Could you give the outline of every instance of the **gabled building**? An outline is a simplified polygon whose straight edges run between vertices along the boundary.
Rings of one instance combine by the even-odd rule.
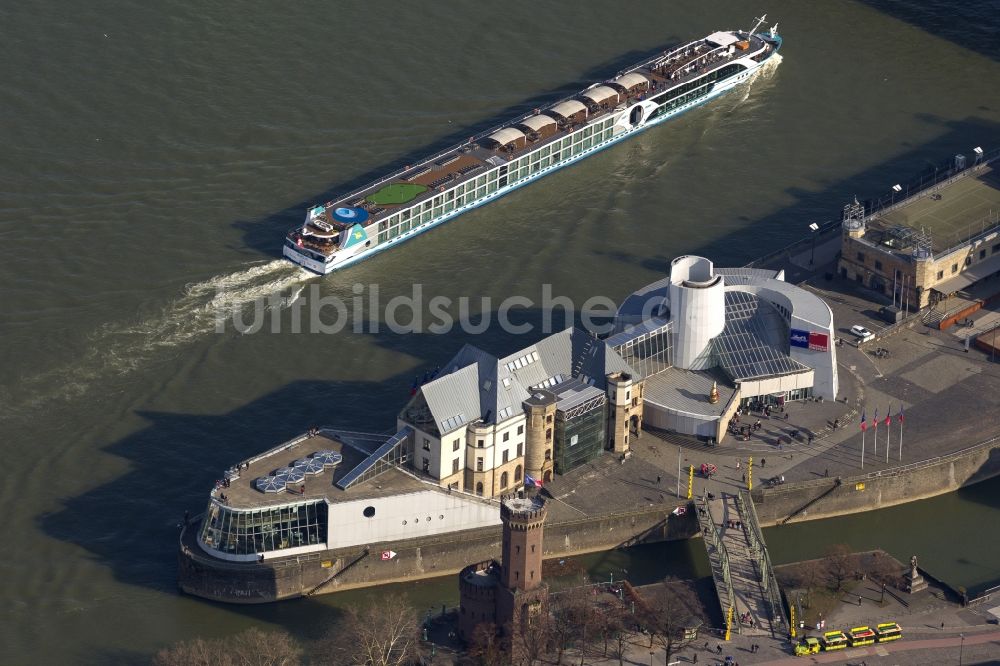
[[[398,417],[398,431],[408,426],[413,432],[411,466],[445,486],[484,496],[507,494],[524,485],[527,477],[543,483],[551,479],[553,473],[564,473],[597,457],[605,448],[624,454],[631,438],[640,433],[642,416],[642,382],[634,379],[634,371],[614,350],[585,331],[570,328],[554,334],[509,356],[498,358],[474,346],[465,345],[432,380],[422,385]]]

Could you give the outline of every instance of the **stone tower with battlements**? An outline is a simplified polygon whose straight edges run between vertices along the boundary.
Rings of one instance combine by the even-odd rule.
[[[543,547],[543,525],[547,510],[543,498],[536,496],[532,498],[517,498],[504,501],[501,506],[501,518],[503,525],[502,558],[499,589],[497,593],[496,622],[508,649],[515,649],[511,639],[517,633],[527,630],[535,618],[547,613],[548,587],[542,579]]]

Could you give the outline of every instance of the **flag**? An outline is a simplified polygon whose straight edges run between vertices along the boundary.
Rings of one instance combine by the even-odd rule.
[[[872,421],[872,427],[877,429],[878,421],[879,423],[878,414],[877,408],[876,406],[876,411]]]
[[[525,480],[525,485],[535,487],[542,488],[542,482],[535,479],[529,475],[526,474],[524,478]]]
[[[867,425],[866,414],[864,410],[863,410],[861,418],[860,427],[863,432],[867,429]]]
[[[901,404],[900,407],[898,415],[898,420],[901,424],[904,420],[903,406]]]
[[[886,416],[884,422],[887,427],[892,424],[891,423],[891,403],[890,406],[888,410],[887,411]]]

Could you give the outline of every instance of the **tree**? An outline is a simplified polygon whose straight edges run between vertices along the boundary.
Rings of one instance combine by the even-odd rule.
[[[331,658],[327,663],[340,665],[346,663],[362,666],[403,666],[418,656],[419,630],[416,614],[405,598],[397,594],[391,594],[377,600],[362,608],[352,607],[347,610],[345,623],[332,629],[322,641],[323,652]]]
[[[634,616],[621,605],[609,610],[606,616],[605,634],[612,642],[612,654],[618,660],[619,666],[623,666],[626,651],[634,624]],[[604,650],[607,657],[607,643]]]
[[[807,592],[806,607],[811,607],[811,594],[814,588],[820,585],[825,577],[825,568],[820,560],[809,560],[799,564],[799,582],[801,586],[805,587]]]
[[[158,652],[153,661],[154,666],[298,666],[301,662],[302,649],[290,635],[283,631],[266,632],[256,628],[251,628],[237,635],[222,639],[203,640],[199,638],[191,641],[182,642]]]
[[[480,623],[474,630],[470,642],[468,652],[478,666],[503,666],[507,660],[495,623]]]
[[[899,586],[900,578],[899,564],[893,560],[893,558],[882,551],[875,550],[872,554],[871,560],[869,565],[870,577],[877,582],[886,585],[895,586]]]
[[[826,554],[822,561],[822,565],[825,571],[833,589],[838,591],[842,589],[845,582],[854,575],[855,571],[852,560],[852,549],[846,544],[833,544],[826,550]]]
[[[512,631],[511,641],[512,645],[512,662],[524,666],[533,666],[547,651],[551,641],[552,631],[552,621],[546,604],[539,613],[532,616],[528,622],[522,622],[518,629]]]
[[[694,624],[700,623],[697,618],[700,613],[701,605],[695,593],[687,583],[665,580],[653,594],[648,603],[648,609],[645,613],[644,621],[651,636],[664,650],[666,663],[669,663],[673,654],[689,645],[693,639],[689,638],[685,630]]]
[[[590,604],[589,597],[585,588],[572,588],[566,591],[550,597],[550,602],[552,610],[551,619],[551,636],[556,652],[556,663],[561,665],[565,650],[580,634],[578,622],[585,607]]]

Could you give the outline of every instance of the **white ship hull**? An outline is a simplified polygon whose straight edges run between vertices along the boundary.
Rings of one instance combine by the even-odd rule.
[[[488,203],[555,171],[575,163],[652,127],[660,124],[750,82],[754,75],[767,63],[768,58],[759,62],[750,57],[734,60],[730,63],[744,66],[745,70],[718,83],[706,94],[648,119],[657,108],[655,102],[641,101],[616,111],[613,116],[615,133],[603,141],[528,175],[514,183],[500,187],[493,192],[457,207],[453,210],[416,225],[394,237],[384,240],[373,239],[367,246],[358,245],[351,249],[338,251],[331,257],[323,257],[320,253],[305,251],[287,240],[283,252],[285,257],[313,272],[324,275],[366,259],[379,252],[396,246],[463,213]],[[630,124],[629,119],[637,107],[644,107],[643,121]],[[781,38],[776,38],[775,53]]]

